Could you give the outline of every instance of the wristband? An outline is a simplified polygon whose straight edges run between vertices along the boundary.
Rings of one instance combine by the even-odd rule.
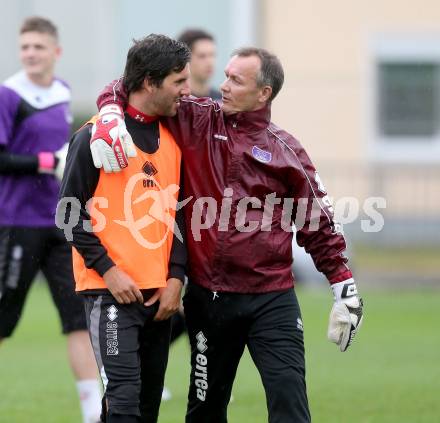
[[[53,170],[55,167],[55,157],[53,153],[49,152],[42,152],[38,153],[38,169],[40,172],[49,171]]]

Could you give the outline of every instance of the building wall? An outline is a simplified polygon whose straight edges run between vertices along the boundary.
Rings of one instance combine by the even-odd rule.
[[[421,34],[439,34],[440,4],[437,0],[421,0],[416,8],[413,1],[389,0],[356,1],[342,0],[335,2],[284,0],[272,1],[263,0],[262,11],[264,34],[264,45],[278,54],[284,64],[286,73],[286,84],[281,95],[274,105],[274,118],[304,141],[317,161],[345,159],[362,161],[366,159],[367,149],[368,117],[371,63],[370,44],[373,38],[379,34],[407,34],[417,36]]]

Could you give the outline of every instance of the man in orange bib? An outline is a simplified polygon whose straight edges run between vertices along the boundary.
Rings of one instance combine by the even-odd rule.
[[[190,52],[184,44],[163,36],[151,35],[134,43],[128,53],[124,77],[124,83],[129,92],[126,122],[133,140],[130,164],[116,176],[95,168],[90,151],[93,119],[75,134],[70,145],[57,214],[57,224],[65,230],[66,237],[73,246],[73,256],[76,290],[85,296],[88,327],[105,390],[103,420],[111,423],[152,422],[157,421],[168,354],[170,331],[170,316],[178,310],[186,262],[182,216],[177,203],[179,190],[181,153],[169,131],[160,124],[158,116],[175,116],[181,97],[189,94],[189,68]],[[99,119],[109,132],[114,122],[111,109],[101,114]],[[115,145],[115,160],[122,159],[116,154],[122,145]]]

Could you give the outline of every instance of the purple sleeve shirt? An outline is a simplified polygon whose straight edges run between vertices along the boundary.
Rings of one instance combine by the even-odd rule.
[[[54,152],[60,149],[67,141],[70,129],[71,117],[69,108],[70,96],[70,91],[65,83],[57,79],[48,87],[37,86],[29,80],[24,72],[19,72],[8,79],[0,87],[0,146],[10,153],[20,155],[36,155],[41,152]],[[49,227],[54,225],[54,219],[59,188],[59,184],[54,175],[37,174],[33,175],[0,175],[0,226]]]

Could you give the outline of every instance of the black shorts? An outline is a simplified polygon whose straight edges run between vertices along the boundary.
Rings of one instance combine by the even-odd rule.
[[[137,421],[136,417],[145,423],[156,423],[158,416],[168,356],[171,326],[170,319],[157,322],[153,320],[159,306],[158,302],[149,307],[139,303],[119,304],[110,293],[99,295],[84,295],[86,312],[90,335],[95,356],[104,387],[106,401],[108,406],[106,422],[118,416],[127,416],[122,421]],[[150,295],[149,291],[143,291],[145,301]]]
[[[51,294],[58,311],[62,325],[62,332],[66,334],[78,330],[86,330],[87,328],[82,297],[75,293],[75,285],[73,275],[71,248],[67,243],[62,232],[57,227],[47,228],[0,227],[0,338],[9,337],[13,332],[21,316],[24,304],[30,287],[40,269],[48,281]]]
[[[303,329],[300,310],[294,290],[257,294],[215,293],[195,284],[189,284],[183,300],[186,322],[191,345],[191,372],[186,419],[186,423],[227,423],[227,409],[237,368],[245,347],[247,347],[261,377],[265,390],[270,422],[285,423],[310,423],[310,417],[306,392]]]

